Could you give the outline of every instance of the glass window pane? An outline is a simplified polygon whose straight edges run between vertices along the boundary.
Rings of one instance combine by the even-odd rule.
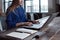
[[[11,1],[13,0],[5,0],[6,2]]]
[[[31,12],[31,1],[26,1],[26,12]]]
[[[8,3],[5,3],[5,12],[8,7]]]
[[[43,13],[48,12],[48,0],[44,0],[46,1],[42,0],[40,1],[41,3],[41,11],[42,13],[45,12]]]
[[[7,2],[10,0],[5,0]]]
[[[39,12],[39,0],[33,0],[33,12]]]
[[[8,7],[9,5],[10,7],[10,3],[11,5],[12,0],[5,0],[5,1],[4,5],[5,3],[4,7],[5,13]]]
[[[26,12],[39,12],[39,0],[28,0],[30,1],[26,1]]]

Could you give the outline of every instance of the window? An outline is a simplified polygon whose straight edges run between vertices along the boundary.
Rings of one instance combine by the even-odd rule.
[[[42,0],[40,1],[41,5],[41,11],[42,13],[47,12],[48,12],[48,0],[44,0],[46,1]]]
[[[26,5],[26,12],[31,12],[31,1],[27,1],[24,3],[26,3],[25,7]]]
[[[27,0],[25,1],[26,7],[26,12],[30,12],[37,13],[41,12],[42,13],[48,12],[48,0]]]
[[[4,12],[6,12],[6,10],[11,4],[12,3],[12,0],[3,0],[4,1],[3,4],[5,4],[3,6],[4,9],[3,9]],[[23,7],[24,7],[24,3],[23,3]],[[24,1],[23,1],[24,2]]]
[[[26,1],[26,12],[32,12],[30,11],[35,12],[39,12],[39,0],[28,0],[30,1]]]
[[[33,12],[39,12],[39,0],[33,0],[33,6],[32,4],[33,8]]]
[[[6,10],[8,7],[8,5],[9,7],[12,2],[12,0],[4,0],[4,10],[2,11],[6,12]]]
[[[26,12],[28,12],[39,13],[39,12],[43,13],[48,12],[48,0],[25,0],[25,7],[24,5]],[[4,12],[6,12],[6,10],[8,7],[8,5],[9,7],[12,2],[12,0],[4,0],[4,5],[3,9],[4,7]]]

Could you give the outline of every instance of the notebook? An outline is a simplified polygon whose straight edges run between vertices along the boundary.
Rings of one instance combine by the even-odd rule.
[[[40,19],[38,19],[40,23],[41,24],[33,24],[33,26],[22,26],[22,27],[30,29],[37,29],[38,30],[44,26],[48,25],[53,19],[54,18],[58,15],[59,12],[55,12],[57,13],[53,13],[48,16],[44,17]]]
[[[23,39],[31,35],[32,34],[25,33],[13,32],[6,34],[6,36],[15,38],[22,39]]]
[[[37,30],[34,30],[22,28],[18,28],[17,30],[16,28],[16,32],[20,32],[24,33],[33,34],[37,32]]]

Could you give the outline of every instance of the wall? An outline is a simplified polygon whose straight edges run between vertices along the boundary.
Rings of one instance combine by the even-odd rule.
[[[57,0],[57,3],[60,4],[60,0]]]
[[[2,0],[0,0],[0,10],[2,7]]]
[[[48,5],[49,13],[51,13],[56,11],[56,0],[48,0]]]
[[[59,4],[60,4],[60,0],[59,0]]]
[[[2,10],[2,0],[0,0],[0,14]]]
[[[56,12],[56,6],[57,0],[48,0],[48,12],[49,10],[48,14],[46,13],[47,14],[42,14],[42,17],[46,16],[52,13]]]

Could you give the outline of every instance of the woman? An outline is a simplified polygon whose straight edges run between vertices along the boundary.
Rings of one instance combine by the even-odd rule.
[[[7,16],[6,19],[7,27],[8,25],[7,29],[16,28],[14,27],[24,26],[24,25],[28,26],[32,25],[32,22],[28,22],[27,18],[26,17],[25,12],[21,5],[22,5],[22,0],[13,0],[11,6],[9,6],[7,10],[6,15]],[[33,22],[35,22],[34,20]]]

